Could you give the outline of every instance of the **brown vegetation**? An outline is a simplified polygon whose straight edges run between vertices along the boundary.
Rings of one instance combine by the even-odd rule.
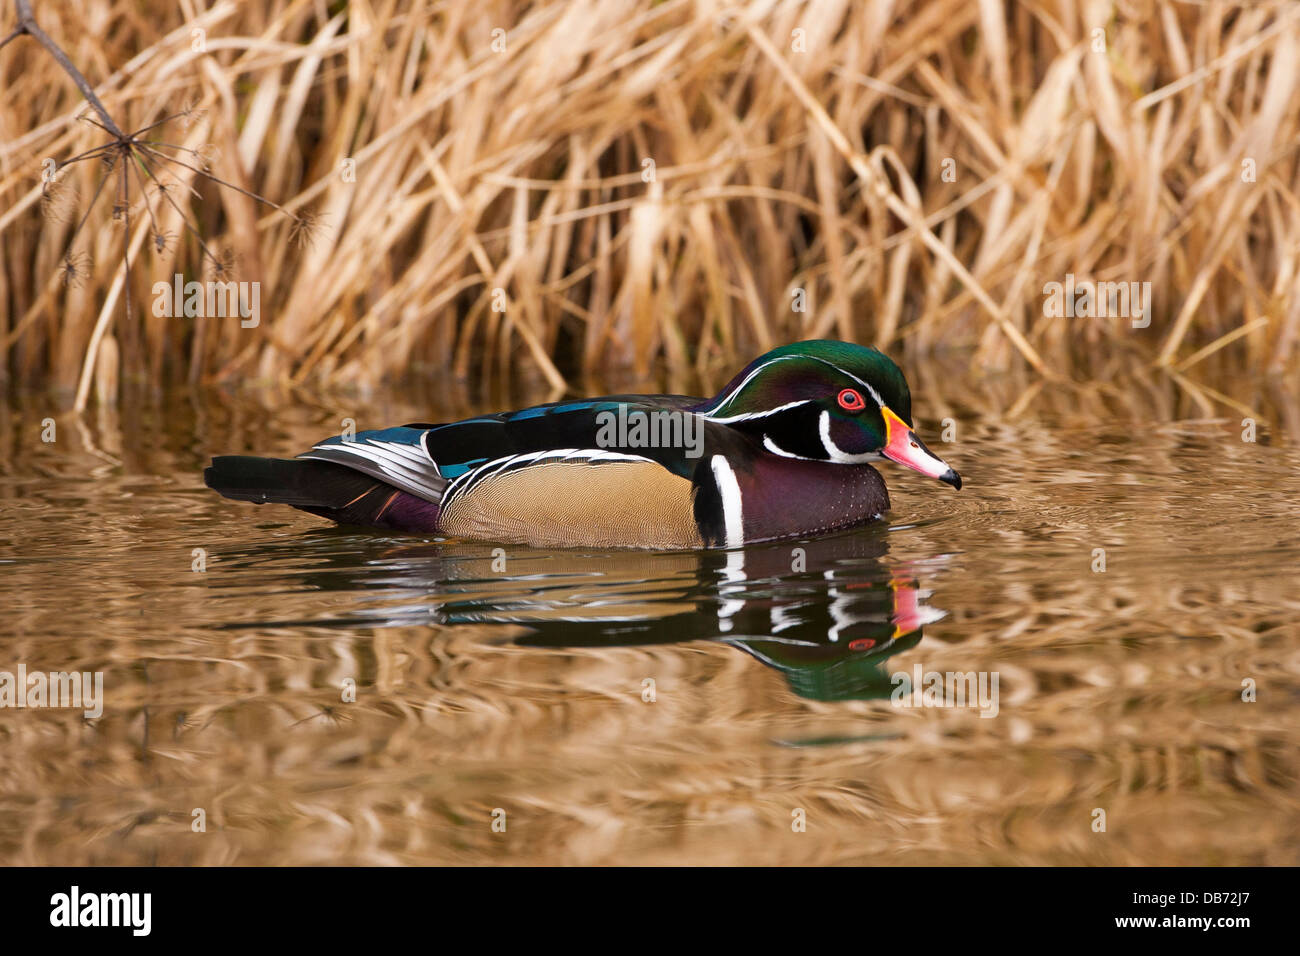
[[[369,385],[401,374],[541,380],[556,390],[606,367],[681,389],[715,379],[769,346],[801,337],[829,336],[868,342],[915,360],[941,349],[960,352],[978,369],[1026,367],[1039,377],[1105,380],[1119,360],[1242,377],[1293,370],[1300,330],[1300,5],[1279,3],[944,0],[775,0],[767,3],[583,0],[549,3],[268,1],[264,3],[46,2],[35,3],[35,18],[87,77],[122,130],[141,129],[190,106],[156,135],[176,162],[156,166],[167,192],[132,173],[125,187],[95,158],[63,168],[52,190],[42,184],[43,158],[64,162],[109,140],[66,71],[32,36],[13,36],[0,52],[0,373],[23,385],[48,383],[111,399],[121,383],[238,381]],[[154,316],[153,283],[222,273],[261,283],[261,323]],[[1045,316],[1043,286],[1066,278],[1152,283],[1151,327],[1136,330],[1129,319]],[[131,259],[129,296],[122,289],[124,245]],[[17,21],[5,3],[0,41]],[[313,242],[292,241],[315,224]]]

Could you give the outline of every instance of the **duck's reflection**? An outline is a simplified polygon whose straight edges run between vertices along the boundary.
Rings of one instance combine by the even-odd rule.
[[[943,615],[925,606],[914,577],[893,575],[883,560],[883,542],[856,536],[841,537],[719,554],[706,552],[687,556],[695,578],[678,600],[687,607],[638,619],[615,619],[609,607],[583,608],[578,614],[530,621],[531,632],[515,639],[520,645],[553,647],[629,645],[707,640],[730,644],[783,673],[793,691],[804,697],[827,701],[887,697],[892,689],[883,661],[920,641],[922,625]]]
[[[376,598],[345,621],[312,623],[387,625],[489,623],[523,625],[528,630],[510,640],[517,645],[549,648],[630,646],[705,641],[728,643],[780,672],[799,696],[826,701],[889,697],[892,687],[885,660],[919,643],[923,626],[945,615],[925,603],[916,567],[887,560],[887,543],[879,530],[868,529],[814,540],[755,546],[731,552],[622,552],[542,551],[453,541],[407,545],[391,541],[358,554],[353,536],[347,548],[320,547],[307,577],[312,586],[331,591],[367,591]],[[313,543],[330,541],[326,531]]]

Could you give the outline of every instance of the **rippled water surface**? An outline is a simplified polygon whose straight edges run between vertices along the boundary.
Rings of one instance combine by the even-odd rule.
[[[0,861],[26,863],[920,863],[1293,864],[1300,860],[1300,455],[1283,441],[1243,442],[1236,420],[1086,427],[963,419],[957,441],[929,443],[964,474],[962,493],[884,464],[895,505],[889,523],[829,538],[716,553],[549,552],[339,530],[288,509],[227,502],[202,487],[201,466],[213,452],[297,453],[354,413],[360,427],[431,418],[430,408],[261,407],[183,402],[57,422],[55,442],[43,442],[39,402],[0,418],[0,669],[103,671],[105,706],[96,720],[72,710],[0,709]],[[998,695],[985,706],[902,706],[893,674],[995,674]]]

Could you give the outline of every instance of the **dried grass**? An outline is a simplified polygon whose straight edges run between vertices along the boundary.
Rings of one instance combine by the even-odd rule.
[[[941,349],[959,351],[980,371],[1027,364],[1039,377],[1104,382],[1120,359],[1240,377],[1291,371],[1300,348],[1300,8],[1290,3],[1064,0],[1018,5],[995,0],[773,0],[757,4],[567,0],[563,3],[428,2],[333,5],[296,0],[212,5],[84,0],[36,4],[40,23],[85,73],[123,129],[144,127],[193,102],[192,124],[169,123],[165,139],[211,156],[215,176],[285,206],[289,217],[185,168],[174,168],[174,207],[133,195],[129,239],[104,202],[76,229],[104,171],[85,161],[61,173],[63,195],[43,200],[41,159],[65,160],[103,143],[76,89],[46,52],[23,36],[0,49],[0,371],[21,386],[50,384],[111,400],[127,384],[230,381],[369,386],[404,375],[543,381],[553,392],[608,369],[682,389],[712,381],[771,344],[820,334],[868,342],[918,360]],[[186,218],[206,245],[234,257],[239,279],[261,282],[263,322],[154,317],[152,283],[204,276],[203,251]],[[1127,318],[1047,318],[1042,287],[1069,274],[1098,281],[1151,282],[1152,326],[1135,330]],[[128,313],[121,300],[123,244],[133,249]],[[206,52],[193,52],[194,28],[206,30]],[[792,309],[794,289],[805,290],[807,312]],[[354,159],[355,183],[339,172]]]

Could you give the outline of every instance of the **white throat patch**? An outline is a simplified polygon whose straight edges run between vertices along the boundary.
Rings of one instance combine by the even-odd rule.
[[[852,454],[843,451],[835,443],[830,432],[830,415],[828,411],[822,411],[819,420],[819,428],[820,438],[830,460],[835,462],[849,464],[858,464],[878,460],[881,456],[875,452]]]

